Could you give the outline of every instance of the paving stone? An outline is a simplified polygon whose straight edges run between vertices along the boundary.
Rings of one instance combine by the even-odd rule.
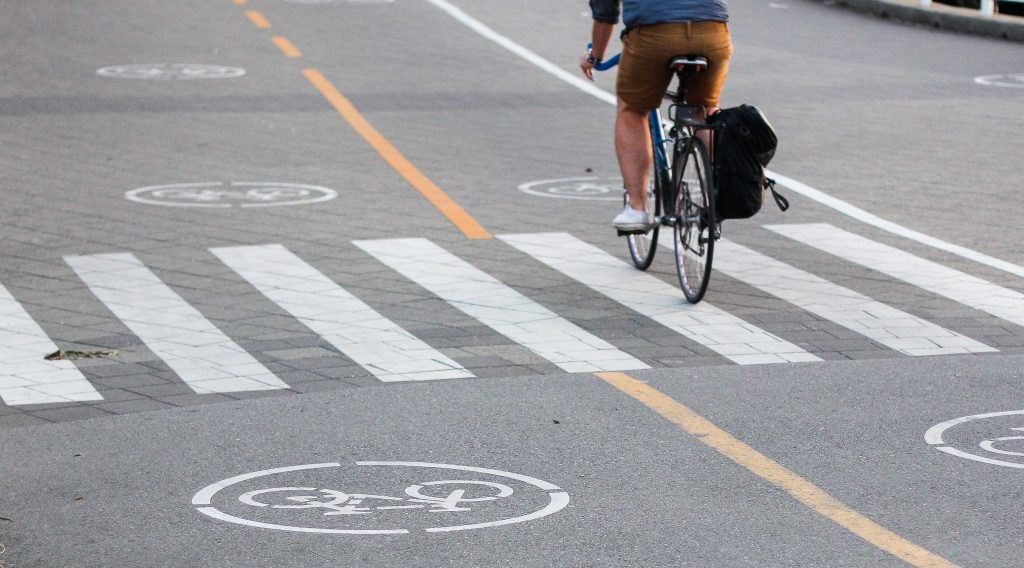
[[[263,354],[283,361],[293,361],[303,359],[326,358],[333,358],[343,356],[335,351],[320,347],[302,347],[300,348],[294,348],[271,351],[265,351]]]
[[[128,387],[125,389],[144,397],[153,398],[164,397],[187,394],[193,394],[196,392],[185,383],[179,381],[175,382],[146,386],[132,387]]]
[[[528,366],[507,366],[502,366],[486,367],[473,370],[474,374],[480,379],[528,376],[542,374]],[[551,372],[551,370],[547,370],[544,372]]]
[[[196,405],[211,404],[223,402],[229,402],[235,399],[218,394],[201,394],[194,393],[190,394],[184,394],[168,396],[153,397],[158,402],[177,407],[183,407]]]
[[[271,390],[267,391],[254,391],[231,393],[226,393],[222,395],[235,400],[249,400],[266,398],[270,398],[291,396],[293,393],[288,390]]]
[[[8,406],[4,404],[0,404],[0,416],[26,412],[22,407]]]
[[[379,385],[383,383],[360,366],[356,365],[348,365],[346,366],[319,368],[310,370],[309,372],[327,379],[348,381],[354,379],[359,379],[365,377],[371,379],[375,385]]]
[[[303,394],[307,393],[326,392],[337,390],[341,388],[354,388],[353,385],[341,384],[337,381],[311,381],[294,384],[293,390],[297,393]]]
[[[869,351],[873,349],[877,351],[892,351],[884,347],[875,344],[869,340],[865,339],[846,339],[842,340],[812,340],[808,342],[820,351],[835,351],[839,352],[856,351]]]
[[[276,373],[276,376],[294,389],[295,386],[302,383],[329,381],[333,378],[311,371],[289,370],[284,372]]]
[[[902,357],[906,357],[899,352],[888,350],[847,351],[845,350],[840,353],[835,353],[835,354],[847,359],[856,360],[867,359],[865,360],[882,359],[893,359]]]
[[[137,393],[124,389],[102,389],[98,391],[103,397],[103,402],[117,402],[129,400],[135,400],[141,398],[145,398],[145,395]]]
[[[151,369],[142,365],[130,363],[119,363],[111,364],[107,361],[105,364],[92,366],[83,371],[89,378],[102,378],[123,377],[123,376],[144,374],[151,371]]]
[[[91,379],[97,385],[113,389],[132,389],[142,387],[157,385],[164,385],[170,383],[170,380],[151,372],[146,374],[139,374],[111,377]]]
[[[105,416],[109,416],[110,412],[105,412],[101,405],[77,405],[64,408],[56,408],[45,410],[35,410],[31,412],[31,415],[44,420],[52,422],[65,422]],[[123,403],[109,403],[112,404],[134,404],[135,400]],[[148,402],[148,399],[143,399],[139,402]]]
[[[173,408],[174,406],[157,400],[152,398],[142,398],[135,400],[95,404],[92,408],[105,411],[112,414],[128,414]]]
[[[0,428],[38,425],[51,423],[52,421],[23,412],[14,414],[0,415]]]
[[[326,369],[338,367],[348,367],[352,365],[352,361],[340,354],[336,354],[331,356],[322,356],[318,357],[289,360],[285,364],[292,369],[307,370],[311,370]]]

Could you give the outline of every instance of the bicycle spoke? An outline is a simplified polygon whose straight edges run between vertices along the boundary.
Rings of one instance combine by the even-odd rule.
[[[678,222],[674,228],[677,270],[681,286],[688,300],[693,303],[700,301],[706,290],[710,273],[714,244],[714,222],[713,203],[710,199],[711,183],[706,150],[700,140],[689,140],[686,146],[686,155],[682,157],[682,166],[677,185],[675,210]]]

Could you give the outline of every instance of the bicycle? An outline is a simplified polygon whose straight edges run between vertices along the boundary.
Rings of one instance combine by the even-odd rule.
[[[630,255],[635,266],[646,271],[654,260],[660,226],[672,227],[673,233],[677,276],[686,299],[691,303],[699,303],[706,292],[711,272],[715,241],[720,237],[720,227],[716,222],[714,176],[707,144],[696,134],[702,130],[712,131],[715,127],[697,118],[702,107],[686,104],[686,81],[707,69],[707,58],[697,55],[671,57],[668,67],[677,74],[678,84],[676,90],[667,92],[664,97],[671,103],[668,109],[670,124],[663,122],[661,109],[652,110],[648,118],[653,150],[653,164],[648,183],[647,209],[655,225],[647,232],[639,233],[619,232],[620,236],[626,236]],[[617,55],[594,67],[599,71],[606,71],[618,65],[621,56]],[[671,215],[664,215],[662,211],[672,211]],[[628,203],[628,195],[624,195],[624,201]]]

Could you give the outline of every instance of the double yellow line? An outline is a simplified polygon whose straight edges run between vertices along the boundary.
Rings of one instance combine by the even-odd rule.
[[[306,78],[347,122],[393,169],[436,208],[460,231],[469,239],[488,239],[492,236],[476,220],[411,162],[371,124],[341,92],[318,70],[309,68],[302,71]],[[302,58],[302,52],[291,42],[283,36],[272,36],[272,41],[287,58]],[[244,13],[257,29],[271,29],[271,23],[260,11],[248,10]],[[246,5],[249,0],[232,0],[237,5]]]

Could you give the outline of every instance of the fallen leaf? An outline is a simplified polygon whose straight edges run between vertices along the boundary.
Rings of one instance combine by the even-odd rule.
[[[59,350],[45,356],[44,358],[49,361],[62,360],[76,360],[82,358],[103,358],[118,356],[118,350],[100,350],[87,352],[71,350]]]

